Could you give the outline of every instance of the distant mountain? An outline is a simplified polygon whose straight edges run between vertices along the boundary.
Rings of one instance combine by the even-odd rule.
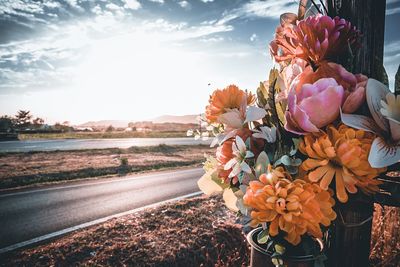
[[[199,122],[195,119],[199,116],[197,115],[185,115],[181,116],[173,115],[165,115],[158,117],[151,120],[154,123],[168,123],[166,122],[173,123],[181,123],[186,124],[193,123],[197,123]]]
[[[145,120],[147,121],[155,123],[172,123],[193,124],[197,124],[198,122],[196,119],[198,115],[185,115],[181,116],[169,115],[165,115],[154,118],[155,119]],[[78,125],[80,127],[107,127],[110,125],[117,128],[121,128],[128,127],[129,122],[134,122],[136,121],[120,120],[101,120],[99,121],[91,121]]]
[[[81,127],[107,127],[110,125],[112,125],[114,127],[121,128],[128,127],[128,123],[131,121],[123,120],[101,120],[99,121],[91,121],[78,125]]]

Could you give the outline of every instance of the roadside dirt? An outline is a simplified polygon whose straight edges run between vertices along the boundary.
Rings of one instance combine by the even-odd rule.
[[[240,226],[235,223],[235,214],[227,210],[220,196],[202,197],[180,201],[119,218],[111,220],[103,224],[70,234],[53,242],[23,251],[15,252],[2,261],[2,266],[142,266],[247,266],[249,258],[249,250]]]
[[[199,266],[248,266],[250,253],[241,225],[236,223],[237,219],[235,214],[229,211],[224,205],[221,196],[199,197],[168,204],[111,220],[105,223],[72,233],[56,240],[33,248],[16,251],[0,258],[0,266],[146,266],[180,266],[184,267]],[[382,215],[383,210],[377,210],[374,215],[371,250],[371,262],[373,266],[397,267],[399,262],[400,246],[398,235],[398,220],[399,208],[386,208],[385,213],[395,220],[395,224],[388,222],[383,225],[383,221],[390,218]]]

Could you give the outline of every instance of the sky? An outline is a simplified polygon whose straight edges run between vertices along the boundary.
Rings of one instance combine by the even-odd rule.
[[[241,1],[237,0],[67,0],[0,0],[0,115],[14,115],[19,109],[30,110],[32,114],[43,118],[49,123],[68,121],[76,124],[88,121],[108,119],[143,120],[166,114],[175,115],[197,114],[203,112],[209,96],[215,88],[222,88],[233,83],[244,89],[255,91],[260,81],[266,80],[272,62],[268,50],[268,44],[272,39],[280,14],[284,12],[296,12],[298,4],[293,0]],[[400,61],[400,0],[387,0],[385,40],[385,65],[392,84]]]

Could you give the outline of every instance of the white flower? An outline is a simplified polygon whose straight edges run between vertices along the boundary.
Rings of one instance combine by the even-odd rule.
[[[387,118],[387,119],[397,123],[400,123],[400,96],[396,96],[392,93],[388,93],[386,96],[386,102],[383,100],[381,100],[381,104],[382,108],[380,110],[381,114]]]
[[[254,155],[251,151],[247,151],[247,148],[245,142],[238,136],[236,136],[236,140],[232,144],[232,153],[236,156],[233,158],[225,164],[224,169],[224,170],[228,170],[232,168],[232,170],[230,174],[229,173],[229,178],[235,177],[236,176],[243,171],[243,172],[250,173],[252,172],[250,166],[244,161],[248,158],[254,157]]]
[[[228,129],[232,130],[237,129],[241,129],[244,124],[254,121],[258,121],[265,117],[267,113],[265,109],[254,106],[247,106],[247,97],[243,97],[240,107],[232,109],[228,108],[225,109],[226,112],[218,117],[218,122],[226,125]]]
[[[264,139],[269,143],[274,143],[276,140],[276,133],[277,135],[276,127],[271,127],[264,126],[260,127],[260,131],[256,129],[252,131],[254,132],[253,137],[258,138]]]

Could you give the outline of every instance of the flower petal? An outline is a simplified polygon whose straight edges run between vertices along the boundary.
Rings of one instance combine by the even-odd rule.
[[[235,158],[230,159],[226,164],[225,163],[224,170],[228,170],[234,167],[234,165],[237,163],[237,159]]]
[[[380,129],[373,119],[370,118],[362,115],[352,114],[347,114],[341,113],[341,119],[344,124],[351,127],[374,133],[377,133]]]
[[[365,89],[364,87],[360,87],[355,90],[355,91],[350,93],[343,104],[342,109],[344,113],[353,113],[364,103],[365,99]]]
[[[382,99],[383,100],[386,99],[386,95],[390,92],[388,88],[385,85],[378,81],[370,78],[367,83],[366,89],[366,93],[367,103],[370,111],[374,119],[377,124],[383,131],[388,132],[389,130],[389,125],[387,120],[380,112],[381,107],[380,103]]]
[[[267,113],[265,109],[254,106],[249,106],[246,113],[246,118],[244,122],[245,123],[253,121],[256,121],[261,119],[264,118]]]
[[[252,171],[248,164],[244,161],[240,164],[240,166],[241,170],[247,173],[252,173]]]
[[[218,117],[218,122],[225,124],[229,127],[233,128],[234,129],[238,129],[242,127],[243,123],[243,118],[242,118],[240,113],[239,110],[235,109],[233,109],[223,114]]]
[[[346,203],[348,199],[348,196],[346,192],[343,178],[342,173],[342,171],[337,171],[336,174],[335,178],[336,184],[336,194],[339,201],[343,203]]]
[[[399,144],[395,146],[389,146],[385,141],[385,140],[380,137],[376,137],[378,138],[375,138],[371,146],[370,154],[369,155],[368,160],[370,164],[373,168],[380,168],[392,165],[400,161],[400,146]]]
[[[304,99],[299,105],[302,111],[307,114],[312,124],[319,128],[323,127],[332,122],[337,118],[339,114],[339,110],[343,99],[344,94],[344,90],[342,86],[331,86],[323,91],[311,97]]]
[[[239,152],[244,154],[246,151],[247,150],[246,145],[242,138],[241,137],[237,135],[236,138],[236,145]]]

